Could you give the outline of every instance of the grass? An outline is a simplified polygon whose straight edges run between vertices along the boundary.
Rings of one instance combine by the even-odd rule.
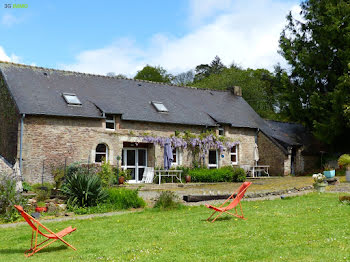
[[[33,256],[27,261],[350,261],[350,221],[348,217],[350,206],[339,202],[337,194],[321,194],[313,193],[308,195],[280,200],[247,202],[243,202],[243,206],[247,220],[232,218],[225,215],[212,224],[205,221],[211,211],[203,206],[197,207],[185,207],[171,211],[148,210],[141,212],[109,217],[95,218],[88,220],[76,220],[57,223],[44,223],[52,229],[59,230],[70,225],[77,227],[77,231],[64,238],[76,247],[78,251],[70,250],[57,243]],[[24,260],[23,252],[30,243],[31,232],[27,224],[13,228],[0,229],[0,261],[19,261]]]

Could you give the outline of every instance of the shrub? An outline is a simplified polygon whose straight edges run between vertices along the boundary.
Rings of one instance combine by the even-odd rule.
[[[139,208],[145,206],[145,202],[142,198],[138,196],[138,189],[134,190],[123,188],[109,188],[111,189],[107,189],[108,197],[106,201],[107,204],[111,204],[112,205],[117,209]]]
[[[181,205],[180,204],[178,201],[178,197],[174,192],[168,191],[162,191],[157,198],[155,203],[154,208],[158,208],[168,210],[177,208]]]
[[[67,196],[68,200],[67,199],[67,204],[71,206],[86,207],[91,206],[95,206],[106,199],[108,195],[103,189],[101,179],[97,175],[93,174],[75,173],[67,178],[62,188],[63,193]]]
[[[246,175],[243,169],[241,168],[234,168],[230,166],[226,166],[218,169],[209,169],[203,168],[193,169],[189,171],[189,175],[191,175],[191,178],[192,182],[241,182],[245,181],[246,177]]]
[[[58,189],[60,188],[62,184],[64,179],[65,173],[64,167],[52,167],[51,173],[54,179],[55,183],[55,188]]]
[[[32,190],[32,186],[28,183],[24,181],[25,182],[22,182],[23,191],[27,192]]]
[[[109,163],[108,161],[103,161],[102,166],[101,164],[101,169],[97,174],[101,179],[102,185],[105,187],[109,186],[113,184],[113,171],[112,167]]]
[[[32,190],[36,193],[36,197],[37,201],[43,201],[50,198],[51,194],[51,190],[53,189],[53,185],[49,183],[46,182],[42,184],[36,184],[32,185]]]
[[[14,208],[14,205],[19,205],[24,206],[26,201],[25,200],[20,193],[16,191],[16,181],[13,179],[6,177],[4,177],[0,182],[0,214],[3,220],[7,222],[12,222],[18,219],[19,215],[18,211]]]

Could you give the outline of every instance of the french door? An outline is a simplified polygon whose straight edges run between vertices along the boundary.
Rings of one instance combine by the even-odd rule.
[[[122,161],[122,168],[125,170],[130,170],[131,172],[131,178],[128,182],[132,183],[136,183],[141,182],[145,168],[146,166],[147,168],[147,149],[141,148],[123,148]]]

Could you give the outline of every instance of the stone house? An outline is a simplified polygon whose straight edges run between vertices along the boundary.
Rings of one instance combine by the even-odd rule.
[[[91,163],[100,163],[104,157],[113,165],[117,164],[132,171],[132,181],[140,182],[145,167],[161,167],[163,163],[163,149],[158,145],[145,142],[143,138],[146,134],[162,137],[169,137],[177,133],[189,132],[197,134],[209,129],[234,141],[239,141],[239,145],[225,150],[221,153],[210,149],[204,160],[209,168],[231,165],[254,165],[254,146],[258,140],[261,159],[258,163],[270,165],[274,174],[289,174],[291,166],[287,164],[291,152],[281,150],[279,140],[275,139],[276,133],[266,121],[260,118],[243,98],[239,86],[227,91],[217,91],[175,86],[166,84],[65,71],[10,63],[0,61],[0,153],[11,165],[18,161],[24,179],[30,182],[40,182],[43,176],[46,181],[51,180],[50,167],[74,162]],[[174,165],[192,166],[193,156],[187,149],[173,148]],[[281,155],[281,161],[276,161],[272,154]],[[116,160],[119,155],[122,160]],[[299,154],[304,163],[305,159]]]

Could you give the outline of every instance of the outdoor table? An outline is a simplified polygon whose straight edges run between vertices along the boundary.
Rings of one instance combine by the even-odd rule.
[[[183,171],[184,170],[155,170],[155,175],[159,177],[159,184],[161,184],[161,177],[164,176],[172,177],[172,182],[173,184],[173,179],[174,177],[180,181],[182,184],[181,175]]]
[[[252,166],[251,169],[252,177],[254,178],[257,176],[254,174],[264,172],[269,178],[269,167],[271,166],[267,165],[255,165],[257,166]]]

